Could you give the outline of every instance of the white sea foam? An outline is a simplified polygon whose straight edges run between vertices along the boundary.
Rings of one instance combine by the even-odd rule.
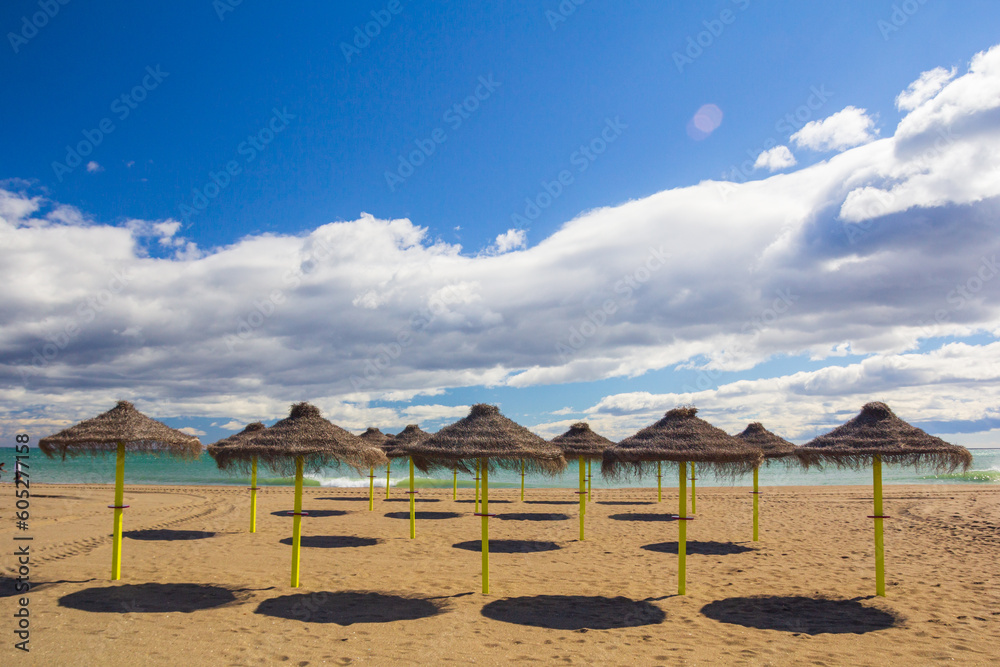
[[[305,478],[319,482],[321,487],[354,488],[367,488],[369,485],[369,478],[337,477],[327,477],[316,475],[305,475]],[[376,475],[374,482],[374,486],[378,488],[386,488],[386,482],[385,476]],[[404,478],[390,478],[391,485],[395,486],[399,483],[404,480],[408,481],[408,477]]]

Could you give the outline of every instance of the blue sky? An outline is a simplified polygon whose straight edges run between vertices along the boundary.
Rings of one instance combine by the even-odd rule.
[[[742,0],[695,3],[511,2],[240,3],[179,2],[154,9],[129,3],[36,2],[9,1],[0,11],[4,136],[0,165],[6,285],[0,339],[0,429],[44,431],[106,409],[119,397],[211,441],[250,420],[280,418],[291,401],[314,400],[332,420],[359,431],[369,424],[393,430],[415,420],[431,430],[451,421],[476,402],[497,402],[508,416],[551,436],[582,417],[610,436],[625,436],[681,402],[697,404],[709,420],[734,432],[753,419],[800,442],[853,415],[866,400],[886,400],[905,418],[972,447],[996,443],[1000,420],[988,370],[997,375],[997,283],[988,278],[997,224],[997,138],[996,3],[947,1],[795,3]]]

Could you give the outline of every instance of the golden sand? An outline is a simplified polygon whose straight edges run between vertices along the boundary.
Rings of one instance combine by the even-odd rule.
[[[9,578],[1,583],[0,663],[49,665],[466,664],[580,664],[919,665],[942,661],[986,665],[1000,662],[1000,488],[944,486],[886,486],[886,558],[888,597],[875,599],[870,489],[863,487],[763,488],[760,542],[751,542],[751,496],[746,488],[698,488],[698,517],[688,525],[688,595],[677,597],[677,522],[663,517],[677,509],[676,489],[664,489],[664,502],[656,503],[655,490],[598,490],[588,508],[586,542],[578,542],[577,508],[572,490],[528,490],[523,504],[513,490],[491,491],[491,594],[481,595],[479,524],[466,488],[455,503],[449,489],[421,491],[416,540],[409,539],[407,501],[400,491],[388,503],[377,490],[374,511],[368,511],[367,490],[318,488],[305,489],[301,589],[289,588],[292,488],[267,488],[259,494],[258,533],[248,534],[249,491],[242,487],[127,486],[122,581],[109,582],[113,488],[107,486],[33,485],[31,507],[30,654],[14,649],[18,597]],[[5,553],[13,552],[14,521],[6,511],[0,532]],[[8,577],[17,565],[9,554],[0,564]],[[0,498],[13,499],[11,484],[2,484]]]

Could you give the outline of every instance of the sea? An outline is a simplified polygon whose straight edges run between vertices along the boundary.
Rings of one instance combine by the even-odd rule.
[[[207,452],[194,460],[184,460],[165,455],[135,452],[126,454],[125,479],[126,484],[158,485],[249,485],[249,477],[220,471]],[[49,458],[32,446],[27,457],[21,459],[22,469],[33,483],[50,484],[114,484],[115,455]],[[1000,484],[1000,448],[971,450],[974,463],[968,472],[942,473],[886,464],[883,468],[883,484]],[[822,469],[808,469],[773,462],[759,470],[760,486],[872,485],[871,469],[855,471],[828,466]],[[369,483],[367,470],[363,476],[347,466],[305,474],[304,485],[316,487],[367,488]],[[570,462],[562,474],[552,477],[535,474],[525,475],[525,488],[576,488],[578,484],[578,461]],[[600,473],[600,462],[592,463],[592,487],[599,489],[618,488],[657,487],[656,474],[637,479],[607,480]],[[390,487],[406,487],[409,482],[407,459],[394,459],[387,474],[386,468],[376,469],[375,486],[381,488]],[[747,486],[753,484],[750,476],[716,479],[708,470],[695,474],[698,486]],[[428,475],[415,471],[415,486],[419,488],[452,488],[453,476],[445,472]],[[490,488],[520,488],[520,471],[499,471],[490,475]],[[14,447],[0,448],[0,482],[12,482],[15,465]],[[285,486],[294,484],[294,478],[270,476],[263,467],[258,474],[257,485]],[[677,469],[675,464],[663,463],[663,487],[677,486]],[[459,488],[472,488],[475,483],[471,475],[459,473],[458,481]]]

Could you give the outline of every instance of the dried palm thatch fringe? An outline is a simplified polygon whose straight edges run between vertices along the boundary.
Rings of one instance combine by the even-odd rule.
[[[604,451],[602,462],[602,474],[612,478],[626,478],[654,472],[658,461],[693,462],[700,463],[699,468],[709,468],[716,476],[731,477],[750,472],[763,461],[764,457],[760,449],[746,444],[696,416],[697,409],[693,407],[680,407],[668,411],[663,418]]]
[[[604,450],[614,445],[614,442],[594,432],[586,422],[579,422],[572,425],[569,430],[562,434],[553,438],[550,442],[560,448],[567,459],[577,459],[581,456],[585,459],[602,460]]]
[[[407,425],[405,429],[395,436],[389,437],[382,446],[383,449],[389,458],[402,458],[410,456],[410,450],[413,445],[422,441],[430,437],[430,434],[420,429],[418,425],[413,424]]]
[[[382,433],[377,427],[368,427],[365,432],[358,437],[371,445],[378,447],[384,451],[384,443],[392,437],[391,434]]]
[[[523,460],[527,472],[555,475],[566,467],[566,462],[560,449],[502,415],[496,405],[478,404],[473,406],[468,416],[442,429],[428,438],[411,446],[410,451],[414,458],[414,462],[429,469],[440,468],[451,470],[465,462],[472,463],[477,460],[485,461],[489,471],[504,469],[520,472]]]
[[[114,408],[91,419],[83,421],[56,434],[39,440],[39,449],[48,456],[53,458],[58,452],[64,460],[66,455],[75,456],[83,454],[99,455],[117,452],[117,442],[124,442],[128,451],[164,452],[185,458],[197,458],[203,448],[198,439],[150,418],[137,411],[132,403],[119,400]]]
[[[884,402],[872,402],[865,405],[858,415],[842,425],[796,449],[795,454],[806,467],[830,462],[839,467],[857,469],[869,466],[875,455],[879,455],[883,462],[930,469],[940,472],[950,472],[960,468],[968,470],[973,460],[969,451],[963,447],[950,444],[898,418]]]
[[[799,465],[799,460],[794,454],[798,447],[794,444],[769,431],[759,422],[752,422],[740,433],[734,437],[750,445],[761,449],[765,458],[765,465],[769,465],[772,460],[778,460],[787,465],[794,463]]]
[[[280,475],[289,476],[295,474],[295,459],[301,456],[305,470],[316,472],[322,469],[346,464],[359,472],[388,462],[382,451],[322,417],[317,407],[307,403],[297,403],[291,407],[289,416],[268,428],[241,433],[214,444],[209,450],[220,469],[249,473],[253,457],[257,457],[258,462]]]

